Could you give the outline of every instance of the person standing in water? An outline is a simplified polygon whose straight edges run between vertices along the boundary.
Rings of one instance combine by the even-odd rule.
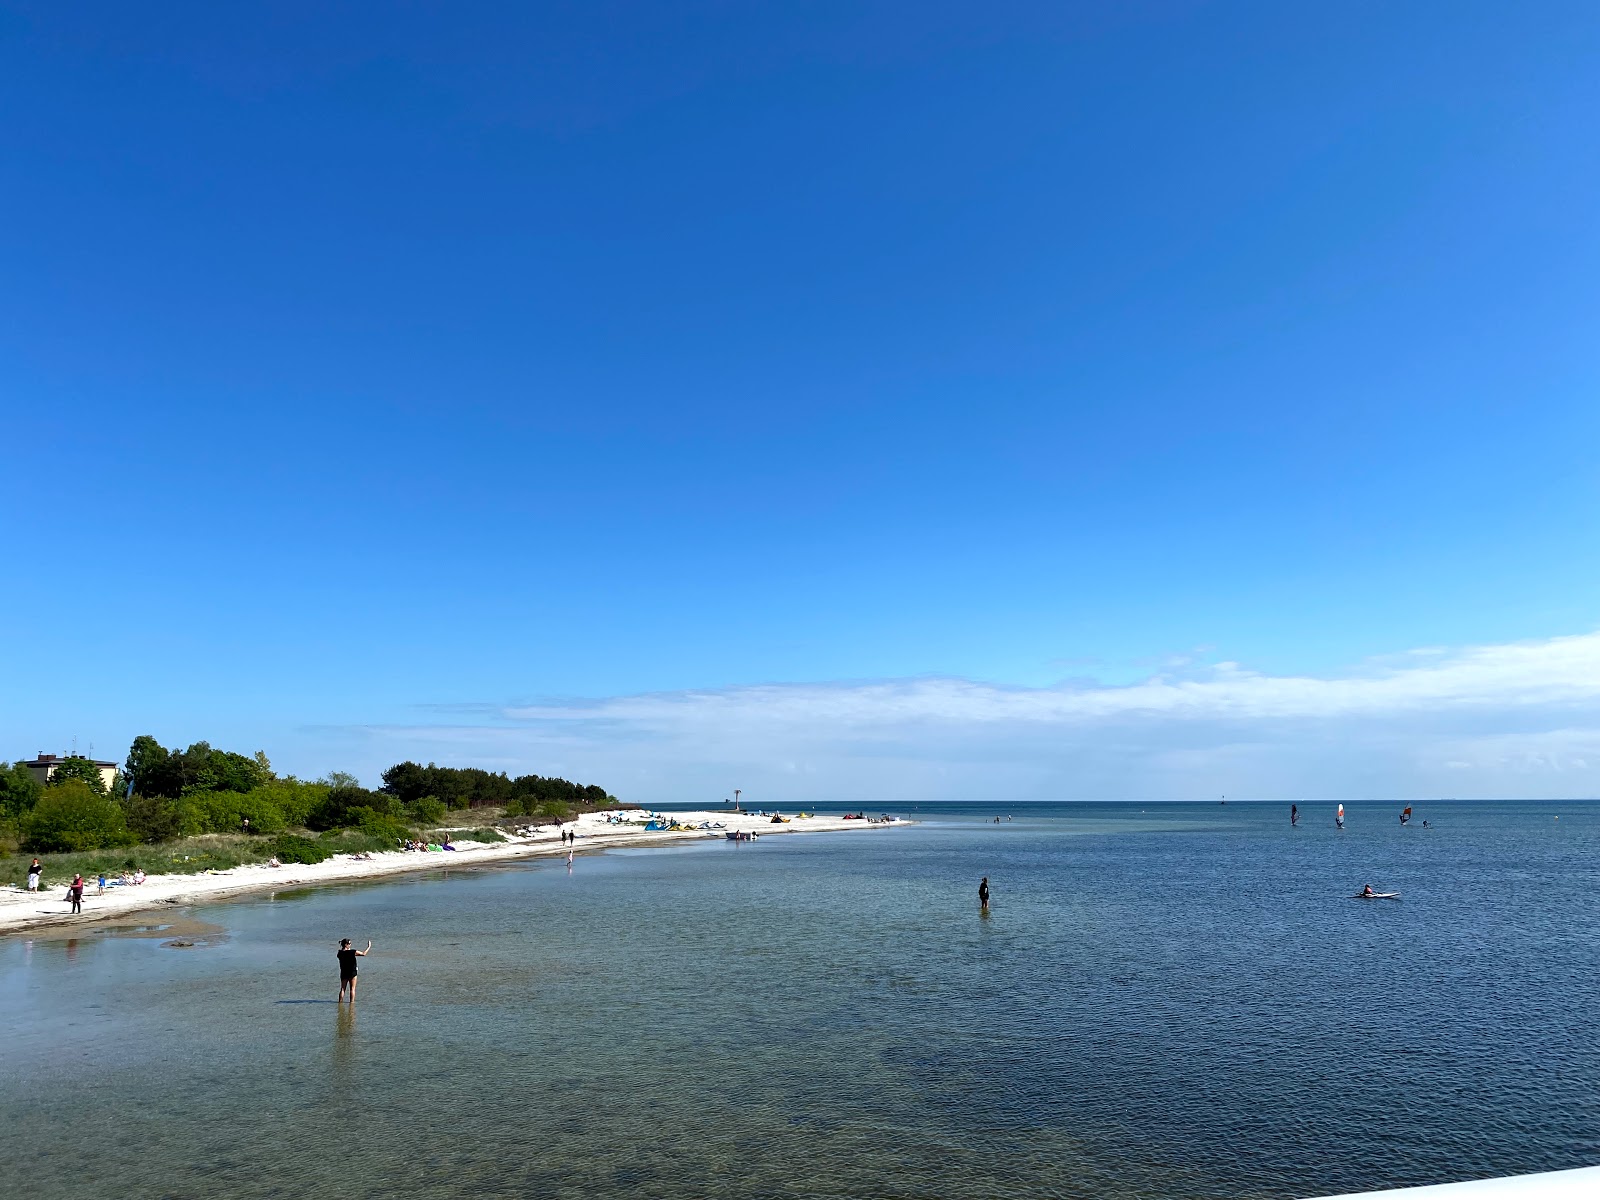
[[[348,988],[350,1002],[354,1002],[357,980],[357,958],[367,955],[373,946],[370,940],[366,949],[361,951],[354,950],[349,938],[341,939],[337,956],[340,968],[341,980],[338,1001],[342,1002]]]
[[[987,912],[989,907],[989,899],[990,893],[988,877],[982,877],[978,891],[981,911]]]

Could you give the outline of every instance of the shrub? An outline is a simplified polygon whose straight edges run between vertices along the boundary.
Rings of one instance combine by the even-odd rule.
[[[360,832],[370,837],[381,839],[389,849],[396,842],[409,840],[412,831],[403,822],[393,817],[365,808],[355,808],[350,810],[349,815]]]
[[[436,797],[430,795],[422,797],[409,803],[405,806],[407,814],[413,821],[422,824],[435,824],[444,817],[446,810],[444,803]]]
[[[335,851],[315,840],[290,834],[279,834],[270,845],[274,856],[284,863],[312,864],[319,863],[332,856]]]
[[[286,823],[283,815],[264,788],[246,793],[222,790],[187,794],[179,803],[183,816],[183,824],[194,832],[237,832],[242,830],[244,818],[249,818],[251,833],[272,833],[285,829]]]
[[[292,778],[274,780],[251,793],[270,801],[278,810],[287,826],[294,827],[306,825],[312,811],[326,799],[330,790],[327,784],[303,782]]]
[[[341,785],[329,788],[327,795],[309,812],[305,824],[313,830],[326,830],[359,824],[360,817],[354,814],[356,810],[366,810],[385,817],[398,818],[403,811],[399,799],[389,794],[369,791],[358,786]]]
[[[121,801],[127,828],[140,841],[151,844],[172,840],[180,835],[180,815],[174,802],[165,798],[135,794]]]
[[[508,839],[497,830],[491,827],[483,827],[465,830],[450,831],[448,840],[455,842],[469,841],[473,842],[490,843],[504,842]]]
[[[70,779],[64,783],[49,788],[23,821],[23,848],[35,852],[69,852],[130,844],[134,839],[127,828],[121,807],[113,800],[95,791],[83,780]]]

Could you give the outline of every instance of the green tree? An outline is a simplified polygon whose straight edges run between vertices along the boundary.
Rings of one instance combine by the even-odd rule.
[[[22,822],[23,848],[35,852],[70,852],[129,844],[133,839],[126,826],[123,810],[117,802],[94,790],[84,780],[73,778],[49,788]]]
[[[417,763],[407,761],[395,765],[383,772],[383,790],[397,797],[403,802],[409,804],[428,794],[428,772]]]
[[[271,802],[282,816],[285,824],[292,827],[305,825],[312,811],[325,800],[330,789],[325,784],[302,782],[291,777],[275,780],[257,789],[253,794]]]
[[[42,794],[42,787],[22,763],[18,763],[0,768],[0,818],[16,819],[32,809]]]
[[[121,801],[127,829],[140,841],[152,844],[172,840],[179,836],[181,827],[177,801],[165,797],[136,794]]]
[[[255,759],[235,752],[211,750],[205,766],[208,790],[248,793],[268,781]]]
[[[167,794],[163,788],[171,754],[151,735],[140,735],[134,739],[124,768],[125,773],[132,778],[135,792],[148,796],[158,796]]]
[[[190,792],[177,802],[181,825],[186,832],[239,832],[245,829],[244,820],[248,817],[250,833],[274,833],[283,830],[287,822],[267,789],[257,789],[247,793],[220,790]]]
[[[327,830],[357,825],[367,811],[383,817],[398,818],[404,813],[399,799],[387,793],[370,791],[361,787],[342,784],[330,787],[326,796],[307,816],[306,825],[313,830]],[[340,777],[340,773],[334,773],[329,779]]]
[[[99,768],[89,759],[78,756],[71,756],[57,763],[50,772],[48,787],[61,786],[72,780],[82,781],[98,794],[104,795],[106,790]]]

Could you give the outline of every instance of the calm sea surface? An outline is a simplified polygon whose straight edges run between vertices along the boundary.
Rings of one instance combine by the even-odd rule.
[[[896,810],[924,823],[908,828],[616,852],[551,861],[306,891],[192,911],[226,931],[190,950],[123,935],[0,940],[0,1157],[9,1192],[32,1199],[108,1194],[154,1197],[456,1196],[843,1197],[1287,1197],[1600,1163],[1600,804],[1452,802],[1418,806],[1412,826],[1398,826],[1399,805],[1352,803],[1340,834],[1330,804],[1303,805],[1301,828],[1289,828],[1286,805],[924,805]],[[334,1005],[336,938],[373,939],[354,1016]],[[1366,882],[1404,895],[1397,903],[1349,899]],[[992,914],[980,917],[974,891],[985,874],[993,886]]]

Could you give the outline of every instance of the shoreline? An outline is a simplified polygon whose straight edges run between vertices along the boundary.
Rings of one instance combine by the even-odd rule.
[[[341,854],[317,864],[251,865],[192,875],[152,875],[141,885],[109,887],[103,895],[95,895],[93,883],[85,890],[82,914],[72,914],[68,902],[61,897],[66,882],[52,881],[33,894],[19,888],[0,893],[0,938],[33,930],[96,925],[160,909],[224,901],[255,893],[387,877],[433,870],[635,846],[658,846],[693,840],[725,840],[725,830],[645,830],[641,825],[609,825],[605,813],[589,813],[560,828],[576,830],[577,841],[565,844],[554,826],[527,837],[512,837],[497,843],[463,842],[454,852],[381,851],[364,860]],[[836,832],[858,829],[881,829],[913,823],[901,818],[888,823],[829,816],[795,817],[785,824],[771,824],[771,818],[706,810],[664,814],[682,824],[721,823],[729,830],[765,835]]]

